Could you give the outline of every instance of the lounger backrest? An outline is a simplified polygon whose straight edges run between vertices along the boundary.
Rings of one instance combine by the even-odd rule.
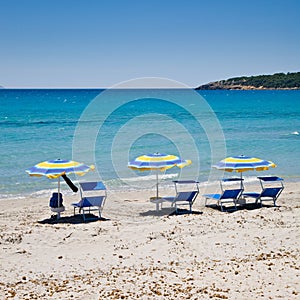
[[[102,183],[104,182],[83,182],[79,184],[81,185],[80,186],[83,192],[84,191],[93,191],[102,190],[106,190],[106,188],[104,184]]]
[[[106,197],[106,188],[103,182],[82,182],[81,184],[80,182],[80,187],[81,197],[80,206],[83,207],[95,206],[100,207],[104,206],[104,204]]]
[[[266,182],[282,181],[283,181],[283,179],[279,177],[275,176],[258,176],[260,177],[256,177],[259,179]]]
[[[243,190],[241,189],[233,189],[229,190],[225,190],[222,195],[221,198],[222,199],[238,199],[238,197],[239,197]]]
[[[275,187],[277,188],[268,187],[270,188],[265,188],[262,192],[260,196],[261,197],[267,197],[276,198],[282,190],[284,188],[280,187]]]
[[[177,196],[176,197],[176,201],[187,201],[191,202],[195,200],[196,196],[198,195],[198,191],[186,191],[184,192],[178,192]]]

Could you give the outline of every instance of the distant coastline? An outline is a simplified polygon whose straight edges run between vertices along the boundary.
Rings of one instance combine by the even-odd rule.
[[[231,78],[224,80],[217,81],[208,83],[197,87],[196,90],[296,90],[300,89],[300,72],[296,72],[294,73],[276,73],[272,75],[262,75],[246,77],[246,76]]]

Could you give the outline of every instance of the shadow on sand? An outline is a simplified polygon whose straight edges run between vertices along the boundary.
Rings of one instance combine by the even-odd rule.
[[[111,219],[104,218],[102,217],[100,218],[92,214],[86,214],[86,220],[84,221],[82,216],[80,215],[76,215],[61,217],[58,220],[56,215],[53,215],[49,218],[39,221],[37,222],[40,224],[48,224],[52,225],[57,224],[82,224],[95,222],[100,221],[108,221]]]
[[[170,207],[166,208],[163,208],[159,210],[151,210],[144,212],[140,213],[141,216],[173,216],[187,214],[194,214],[199,215],[203,214],[203,212],[195,211],[190,212],[189,210],[183,209],[177,209],[177,213],[174,208]]]
[[[275,207],[272,205],[263,205],[252,203],[248,203],[243,205],[238,205],[236,210],[231,208],[231,207],[226,208],[225,207],[223,212],[233,213],[239,211],[246,210],[250,211],[252,210],[256,210],[260,209],[264,207],[268,208]],[[211,208],[218,211],[222,212],[220,206],[215,204],[210,204],[212,205],[208,205],[205,207]],[[280,206],[275,206],[278,207]]]

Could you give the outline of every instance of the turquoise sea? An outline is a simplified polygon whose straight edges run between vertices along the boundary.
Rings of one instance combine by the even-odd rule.
[[[214,170],[212,175],[212,165],[225,157],[243,154],[274,161],[278,167],[262,174],[273,174],[281,176],[287,181],[300,180],[300,90],[274,91],[187,91],[178,89],[168,90],[118,90],[112,91],[92,89],[1,89],[0,94],[1,162],[0,185],[0,198],[15,197],[31,194],[36,195],[55,189],[57,182],[46,178],[33,178],[24,173],[26,169],[42,161],[59,158],[79,160],[87,164],[95,164],[97,171],[87,174],[84,178],[69,177],[75,182],[97,176],[104,180],[110,189],[138,189],[155,178],[154,174],[133,172],[127,168],[127,161],[139,155],[157,152],[179,155],[193,161],[192,165],[183,169],[172,168],[161,176],[162,184],[167,184],[179,176],[196,178],[203,182],[223,176],[220,171]],[[250,179],[263,173],[247,172],[245,176]],[[235,174],[224,174],[229,177]]]

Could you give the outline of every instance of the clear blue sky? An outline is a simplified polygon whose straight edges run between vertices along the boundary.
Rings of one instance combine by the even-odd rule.
[[[236,0],[185,0],[144,0],[103,0],[0,0],[1,15],[0,20],[0,85],[7,87],[108,87],[122,81],[142,77],[163,77],[179,81],[189,86],[194,87],[207,82],[243,75],[271,74],[277,72],[289,72],[300,71],[300,0],[254,0],[250,1]]]

